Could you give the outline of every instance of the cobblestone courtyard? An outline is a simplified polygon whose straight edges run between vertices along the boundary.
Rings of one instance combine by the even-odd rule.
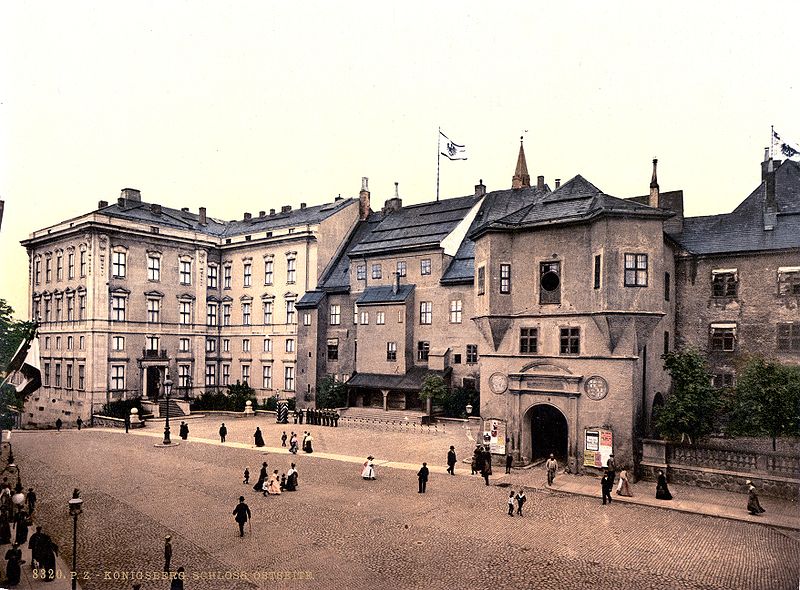
[[[74,486],[80,488],[86,505],[79,522],[79,569],[83,589],[131,588],[133,581],[118,578],[145,576],[163,569],[163,536],[173,535],[173,568],[183,565],[187,571],[186,589],[271,588],[593,588],[793,589],[798,587],[800,543],[790,535],[763,526],[618,503],[603,507],[598,499],[540,491],[529,492],[524,519],[505,515],[508,488],[487,485],[460,463],[457,478],[433,472],[426,495],[418,494],[414,470],[378,467],[378,481],[362,481],[359,464],[299,454],[299,491],[265,498],[240,482],[245,465],[255,477],[262,460],[284,473],[294,458],[288,454],[219,445],[216,430],[221,419],[190,420],[190,440],[170,449],[153,447],[158,438],[109,430],[15,433],[12,442],[25,484],[35,487],[40,499],[36,520],[58,538],[66,564],[71,561],[71,522],[65,506]],[[456,428],[435,436],[364,429],[312,427],[316,451],[413,463],[427,459],[441,467],[449,444],[455,444],[462,459],[472,447],[464,431]],[[279,446],[280,427],[261,417],[248,420],[228,420],[229,442],[251,443],[256,424],[261,426],[268,446]],[[239,495],[244,495],[253,512],[252,531],[240,540],[231,513]],[[281,572],[300,572],[300,578],[279,583],[269,578]],[[169,588],[169,581],[144,579],[141,589]],[[151,424],[146,432],[159,434],[158,424]],[[288,424],[287,431],[307,426]],[[215,439],[214,444],[191,438]]]

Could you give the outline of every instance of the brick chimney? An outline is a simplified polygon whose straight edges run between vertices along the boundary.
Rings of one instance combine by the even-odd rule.
[[[763,211],[763,222],[765,231],[773,230],[777,224],[777,204],[775,196],[775,174],[773,161],[771,158],[767,164],[765,183],[765,197]]]
[[[277,211],[273,208],[271,208],[269,212],[270,217],[271,216],[274,216],[276,212]]]
[[[650,193],[648,203],[649,207],[657,208],[659,207],[660,199],[660,194],[659,187],[657,179],[657,165],[658,161],[656,157],[652,161],[653,166],[652,175],[650,186]]]
[[[475,196],[478,197],[484,196],[486,193],[486,187],[483,183],[482,179],[479,179],[479,184],[475,185]]]
[[[291,211],[292,209],[291,205],[286,205],[281,207],[281,213],[287,213]]]
[[[308,205],[304,202],[301,202],[300,204],[300,208],[301,210],[306,208],[307,206]]]
[[[561,185],[561,180],[562,179],[558,178],[556,179],[555,180],[555,189],[557,190]]]
[[[400,273],[401,272],[398,271],[394,272],[394,280],[392,284],[392,290],[393,294],[397,294],[399,290],[400,282]]]
[[[262,210],[260,211],[259,212],[259,218],[262,218],[266,216],[266,211]]]
[[[108,206],[108,202],[104,200],[100,200],[98,203],[98,208],[104,208]]]
[[[251,220],[252,216],[250,212],[245,212],[244,215],[244,221]]]
[[[161,215],[162,212],[162,208],[160,204],[156,204],[154,203],[150,205],[151,212],[155,215]]]
[[[131,188],[122,188],[120,196],[128,201],[132,201],[141,202],[141,195],[140,190]]]
[[[362,185],[359,194],[359,220],[366,220],[370,213],[370,193],[368,187],[368,177],[362,177]]]
[[[537,178],[537,190],[542,191],[544,191],[545,187],[544,176],[540,175]]]
[[[204,226],[207,225],[207,212],[206,207],[200,207],[199,210],[199,224]]]

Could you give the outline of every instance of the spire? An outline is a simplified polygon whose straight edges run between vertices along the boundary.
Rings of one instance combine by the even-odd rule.
[[[651,181],[650,186],[650,193],[648,203],[650,207],[658,208],[660,201],[660,196],[659,185],[657,179],[657,165],[658,161],[655,157],[652,162],[653,164],[653,169]]]
[[[516,168],[512,181],[512,189],[529,188],[530,186],[530,177],[528,173],[523,143],[523,138],[521,135],[520,140],[520,146]]]

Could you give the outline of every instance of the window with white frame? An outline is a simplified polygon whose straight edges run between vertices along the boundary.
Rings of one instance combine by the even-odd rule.
[[[407,265],[406,261],[398,261],[396,265],[396,272],[398,276],[403,277],[407,276]]]
[[[292,324],[296,323],[295,302],[294,300],[286,300],[286,324]]]
[[[111,297],[112,303],[112,321],[126,321],[126,297],[117,295]]]
[[[150,323],[156,323],[160,322],[160,299],[154,298],[147,298],[147,321]]]
[[[387,342],[387,358],[386,356],[387,361],[393,362],[397,360],[397,342]]]
[[[66,382],[65,384],[67,389],[73,389],[73,363],[66,363]]]
[[[243,325],[247,326],[251,325],[251,302],[242,302],[242,321]]]
[[[264,338],[263,343],[263,351],[266,352],[272,352],[272,340],[269,338]]]
[[[192,264],[191,260],[179,260],[179,277],[181,285],[191,285]]]
[[[382,269],[381,264],[372,264],[372,271],[371,275],[373,279],[381,279],[382,277]]]
[[[287,338],[285,342],[285,351],[289,353],[293,353],[295,350],[295,340],[291,338]]]
[[[125,347],[125,336],[112,336],[112,351],[124,351]]]
[[[466,344],[466,364],[476,364],[478,361],[478,345],[474,344]]]
[[[422,301],[424,302],[420,302],[420,324],[425,325],[430,325],[432,322],[432,302]]]
[[[157,352],[159,348],[159,337],[151,335],[146,337],[146,347],[147,351],[152,352]]]
[[[341,320],[341,309],[339,304],[331,304],[329,308],[329,325],[339,325]]]
[[[338,361],[339,342],[338,338],[327,339],[327,361]]]
[[[228,338],[223,338],[222,343],[222,350],[227,353],[230,352],[230,339]]]
[[[462,300],[451,300],[450,303],[450,323],[458,324],[462,323]]]
[[[287,258],[287,284],[295,283],[296,279],[296,259],[292,258]]]
[[[273,301],[263,301],[264,321],[263,323],[266,325],[271,325],[273,322]]]
[[[778,294],[781,296],[800,296],[800,266],[796,267],[779,267],[777,271],[778,283]]]
[[[67,275],[70,280],[75,277],[75,256],[74,252],[69,252],[68,254]]]
[[[222,307],[223,326],[231,326],[231,304],[225,302]]]
[[[178,387],[183,388],[188,388],[190,384],[191,378],[191,365],[187,364],[180,364],[178,367]]]
[[[41,280],[41,261],[39,257],[34,262],[34,277],[36,285],[40,284]]]
[[[294,391],[295,386],[294,383],[294,366],[286,366],[284,369],[284,389],[287,391]]]
[[[481,266],[477,268],[477,273],[476,286],[478,295],[484,295],[485,291],[485,266]]]
[[[78,296],[79,308],[79,320],[86,320],[86,295],[81,294]]]
[[[56,336],[56,350],[61,350],[61,336]]]
[[[187,325],[191,324],[191,308],[192,306],[190,301],[179,301],[179,323],[183,325]]]
[[[306,326],[310,326],[312,322],[312,318],[311,313],[305,312],[304,311],[303,318],[303,325]]]
[[[376,312],[376,324],[379,325],[384,325],[385,323],[385,312],[381,311],[377,311],[379,312]]]
[[[250,376],[250,365],[248,364],[242,364],[241,366],[241,370],[242,380],[243,384],[249,384]]]
[[[80,336],[79,339],[79,350],[84,350],[85,348],[85,338],[84,336]]]
[[[427,362],[429,357],[430,343],[427,341],[418,341],[417,346],[417,360]]]
[[[207,287],[215,289],[217,288],[218,274],[218,267],[215,265],[209,265],[207,271]]]
[[[499,292],[502,294],[511,294],[511,265],[506,263],[507,264],[500,264],[500,279]]]
[[[431,259],[426,259],[420,260],[420,271],[421,275],[431,275]]]
[[[78,364],[78,390],[85,390],[85,365]]]
[[[148,255],[148,281],[160,281],[160,264],[161,260],[159,256],[152,255]]]
[[[43,365],[43,374],[42,376],[43,384],[46,388],[50,386],[50,374],[51,362],[44,362]]]
[[[360,264],[356,266],[356,279],[359,280],[365,280],[366,278],[366,265],[362,264]],[[38,279],[37,282],[38,284]]]
[[[62,321],[63,299],[61,294],[56,294],[56,298],[55,317],[56,321]]]
[[[67,335],[67,350],[73,350],[74,339],[73,336],[69,335],[68,337]]]
[[[252,264],[248,262],[243,264],[243,287],[250,287],[252,283]]]
[[[217,344],[216,339],[214,338],[207,338],[206,341],[206,353],[212,353],[216,352]]]
[[[56,259],[57,260],[56,265],[56,279],[59,281],[63,280],[63,253],[59,252]]]
[[[265,259],[265,285],[272,285],[273,283],[274,266],[274,262],[271,258],[269,259]]]
[[[57,362],[55,365],[54,386],[57,387],[61,387],[61,383],[62,367],[61,363]]]
[[[242,352],[245,353],[249,353],[251,350],[251,342],[249,338],[244,338],[242,341]]]
[[[205,384],[207,387],[216,386],[216,364],[207,364],[205,374]]]
[[[45,278],[47,283],[51,282],[52,278],[52,260],[49,254],[45,260]]]
[[[229,265],[225,265],[223,268],[223,289],[230,289],[232,280],[232,267]]]
[[[230,364],[223,364],[221,368],[222,373],[221,386],[228,386],[230,383]]]
[[[272,389],[272,366],[268,364],[263,365],[262,372],[262,387],[265,389]]]
[[[67,294],[67,321],[74,321],[74,294]]]
[[[715,351],[732,352],[736,350],[736,323],[725,324],[719,323],[710,325],[710,350]]]
[[[212,327],[218,325],[218,304],[211,302],[207,304],[207,326]]]
[[[81,250],[79,256],[79,269],[81,277],[85,277],[87,269],[87,250]]]
[[[127,253],[123,251],[113,251],[112,254],[112,276],[116,278],[125,278],[126,274],[126,263]]]
[[[367,311],[361,311],[360,316],[360,321],[361,325],[368,325],[369,323],[369,312]]]
[[[111,390],[117,391],[121,391],[125,389],[125,365],[111,365],[110,369],[111,371],[110,382]]]
[[[189,352],[190,350],[190,339],[188,338],[180,338],[179,341],[179,349],[178,347],[179,352]]]

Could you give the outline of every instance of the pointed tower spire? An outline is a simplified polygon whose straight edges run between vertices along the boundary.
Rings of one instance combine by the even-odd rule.
[[[514,175],[512,178],[512,189],[530,188],[530,177],[528,173],[523,143],[523,138],[521,135],[520,140],[520,146],[516,168]]]
[[[651,207],[658,208],[660,200],[660,194],[659,185],[657,179],[657,165],[658,161],[656,157],[652,160],[653,166],[652,176],[650,186],[650,194],[648,204]]]

